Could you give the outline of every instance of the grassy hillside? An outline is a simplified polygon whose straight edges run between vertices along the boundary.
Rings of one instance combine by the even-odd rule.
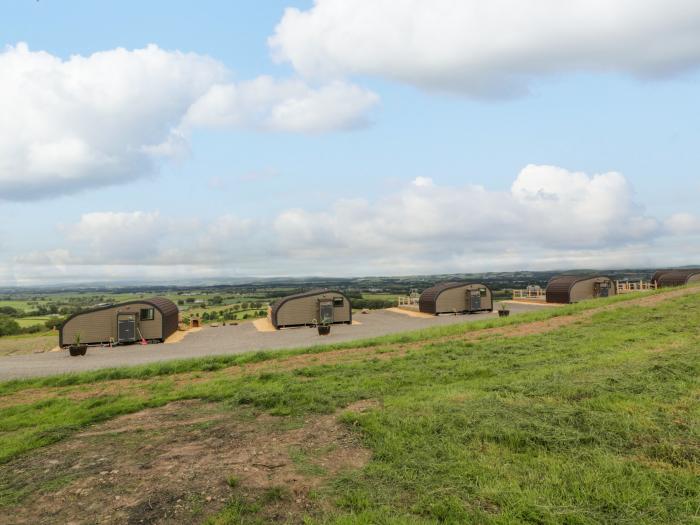
[[[301,351],[191,362],[0,385],[0,503],[1,513],[29,520],[46,519],[46,498],[55,498],[52,517],[80,520],[80,482],[89,487],[102,512],[126,523],[132,511],[148,499],[154,523],[178,509],[178,522],[245,523],[289,522],[358,524],[383,523],[688,523],[700,521],[700,293],[678,296],[658,295],[639,301],[610,300],[607,308],[591,309],[605,302],[569,307],[562,318],[553,310],[515,322],[491,323],[490,327],[454,327],[307,353]],[[178,462],[194,474],[171,488],[164,476],[161,487],[140,483],[128,465],[101,472],[85,459],[93,446],[114,463],[132,456],[152,467],[178,445]],[[139,426],[138,420],[116,416],[146,409],[144,420],[159,421],[163,404],[197,399],[205,402],[191,411],[209,417],[187,420],[187,424]],[[272,442],[287,443],[290,433],[314,429],[301,440],[275,450],[276,463],[252,459],[267,454]],[[251,439],[256,436],[249,459],[237,458],[222,470],[222,458]],[[217,452],[218,463],[205,467],[201,459],[215,443],[226,445]],[[182,453],[183,443],[201,448],[194,458]],[[296,469],[294,478],[275,477],[276,469]],[[134,508],[114,506],[116,490]],[[85,425],[96,423],[92,435],[76,435]],[[151,457],[143,450],[145,442],[159,451]],[[98,482],[106,476],[115,478],[113,485]],[[360,411],[352,405],[364,399],[365,407]],[[170,416],[184,418],[184,408]]]

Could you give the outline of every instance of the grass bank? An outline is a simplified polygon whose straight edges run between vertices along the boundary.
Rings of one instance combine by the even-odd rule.
[[[693,294],[646,307],[631,305],[608,310],[549,333],[509,338],[495,336],[477,340],[438,340],[458,329],[454,326],[366,342],[373,352],[360,360],[299,366],[233,375],[215,365],[212,372],[187,364],[188,380],[178,380],[177,370],[120,377],[116,382],[102,375],[80,375],[81,381],[66,387],[57,379],[34,382],[32,396],[0,408],[0,457],[6,462],[48,443],[68,438],[79,428],[123,414],[184,399],[201,399],[285,418],[301,418],[330,413],[361,399],[377,400],[378,407],[363,413],[348,413],[340,419],[358,432],[373,458],[365,468],[341,475],[315,494],[317,505],[307,511],[306,523],[368,524],[373,523],[691,523],[699,520],[700,482],[700,353],[700,295]],[[267,501],[232,491],[230,503],[211,523],[264,523]],[[12,463],[0,467],[0,504],[9,508],[31,498],[32,490],[15,481]],[[536,319],[587,310],[590,304],[534,314]],[[406,352],[388,356],[395,343],[421,342]],[[504,322],[525,323],[525,317]],[[273,359],[265,354],[252,360]]]

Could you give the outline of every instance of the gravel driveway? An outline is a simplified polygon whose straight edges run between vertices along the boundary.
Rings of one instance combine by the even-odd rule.
[[[69,357],[66,351],[4,357],[0,358],[0,380],[94,370],[115,367],[139,365],[168,360],[216,355],[238,354],[252,351],[297,348],[362,339],[443,325],[478,321],[496,317],[497,312],[455,316],[449,315],[427,318],[417,318],[384,310],[377,310],[365,315],[357,314],[354,319],[362,324],[351,325],[334,325],[329,336],[319,337],[315,329],[305,328],[289,329],[273,332],[258,332],[252,323],[248,322],[235,326],[207,327],[198,332],[190,333],[179,343],[143,346],[135,345],[112,348],[91,347],[85,357]],[[543,308],[537,305],[510,304],[511,315]]]

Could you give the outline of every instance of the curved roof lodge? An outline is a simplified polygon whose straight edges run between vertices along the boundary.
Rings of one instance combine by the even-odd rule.
[[[143,339],[153,341],[163,341],[178,329],[179,313],[177,305],[168,299],[161,297],[137,300],[99,307],[70,316],[60,329],[59,338],[59,346],[65,346],[73,344],[79,334],[81,344],[130,343]]]
[[[551,278],[546,289],[546,302],[551,303],[569,304],[588,299],[606,297],[614,295],[617,293],[616,287],[614,281],[608,277],[597,275],[590,276],[570,275],[562,275]]]
[[[340,291],[324,289],[317,289],[288,296],[276,301],[270,308],[270,321],[276,329],[297,326],[307,326],[324,322],[336,324],[341,323],[351,324],[352,320],[352,305],[348,297]]]
[[[423,291],[419,299],[419,311],[436,315],[443,313],[470,313],[493,310],[493,295],[491,290],[487,285],[479,283],[448,282],[438,284]]]
[[[664,287],[681,286],[693,283],[700,283],[700,269],[685,269],[681,270],[661,270],[656,272],[652,278],[652,280],[656,282],[658,287]]]

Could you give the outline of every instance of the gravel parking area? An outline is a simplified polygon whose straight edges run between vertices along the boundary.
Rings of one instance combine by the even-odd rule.
[[[0,380],[94,370],[114,367],[140,365],[167,360],[218,355],[238,354],[252,351],[297,348],[363,339],[435,326],[477,321],[497,317],[497,312],[455,316],[449,315],[427,318],[417,318],[384,310],[376,310],[364,315],[358,313],[354,319],[362,324],[346,325],[334,325],[329,336],[319,337],[315,329],[305,328],[287,329],[274,332],[258,332],[250,321],[236,326],[207,327],[198,332],[188,334],[183,340],[177,343],[144,346],[136,345],[112,348],[90,348],[85,357],[69,357],[66,351],[4,357],[0,358]],[[543,308],[538,305],[510,304],[511,315]]]

